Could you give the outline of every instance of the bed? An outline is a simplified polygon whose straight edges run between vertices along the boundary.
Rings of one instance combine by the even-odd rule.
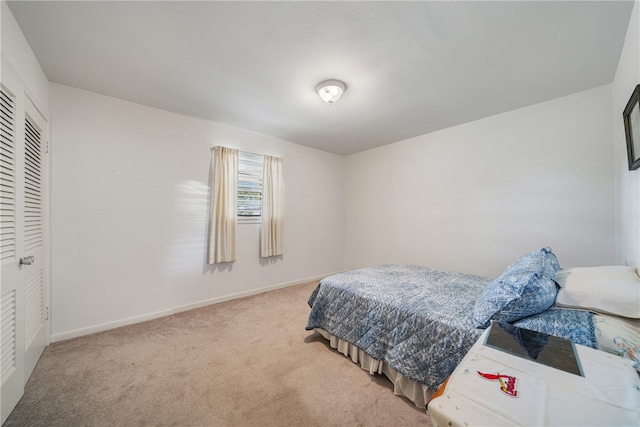
[[[418,407],[424,408],[432,394],[445,381],[493,319],[569,339],[575,343],[594,348],[598,347],[598,330],[592,309],[557,304],[558,288],[556,276],[564,273],[550,248],[542,248],[517,259],[496,279],[455,272],[444,271],[413,265],[388,264],[341,273],[323,279],[313,291],[308,302],[311,308],[306,328],[321,334],[328,340],[331,346],[350,358],[372,374],[384,374],[393,382],[395,394],[407,397]]]

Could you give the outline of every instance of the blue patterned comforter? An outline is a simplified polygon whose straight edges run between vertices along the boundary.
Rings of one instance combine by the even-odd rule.
[[[322,280],[310,297],[309,304],[312,308],[306,329],[320,328],[358,347],[373,358],[384,361],[408,378],[422,383],[435,390],[448,376],[458,364],[483,331],[474,326],[471,315],[475,301],[490,279],[472,275],[441,271],[417,266],[389,264],[337,274]]]
[[[341,273],[323,279],[313,292],[308,301],[311,308],[306,329],[320,328],[356,346],[375,359],[382,360],[409,379],[422,383],[434,390],[448,377],[482,333],[484,329],[477,329],[472,320],[472,312],[476,299],[492,279],[468,274],[435,270],[420,266],[387,264],[379,266]],[[572,315],[572,321],[582,322],[580,330],[593,326],[589,313],[582,312],[581,318]],[[543,331],[554,334],[552,330]]]

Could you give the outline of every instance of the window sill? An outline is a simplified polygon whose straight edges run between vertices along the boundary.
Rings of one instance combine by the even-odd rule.
[[[237,223],[240,224],[260,224],[261,222],[261,217],[237,217]]]

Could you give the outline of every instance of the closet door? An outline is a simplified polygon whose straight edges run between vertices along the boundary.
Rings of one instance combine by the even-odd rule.
[[[23,87],[17,82],[6,83],[9,79],[3,69],[3,81],[0,85],[0,326],[1,379],[0,400],[0,422],[4,423],[24,392],[24,386],[35,366],[48,341],[47,310],[48,293],[45,285],[46,281],[44,203],[46,191],[46,166],[43,149],[48,138],[47,122],[25,94],[17,91]]]
[[[23,219],[24,223],[23,232],[23,249],[19,262],[23,271],[25,339],[25,384],[45,347],[47,340],[45,322],[44,255],[44,222],[43,218],[44,204],[44,152],[43,148],[46,141],[46,121],[31,102],[27,99],[25,110],[25,121],[24,154],[22,167],[24,176],[23,199]]]
[[[24,312],[23,305],[24,297],[22,285],[23,275],[19,263],[19,255],[22,250],[20,235],[22,208],[20,204],[21,195],[19,194],[18,171],[19,162],[18,157],[18,99],[5,87],[0,85],[0,257],[1,261],[0,274],[0,283],[1,295],[0,299],[1,359],[0,375],[1,379],[0,399],[1,403],[1,421],[4,422],[23,394],[24,384]]]

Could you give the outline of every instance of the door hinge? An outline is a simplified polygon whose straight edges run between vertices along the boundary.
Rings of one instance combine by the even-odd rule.
[[[45,307],[45,320],[49,320],[49,307],[47,307],[49,306]]]
[[[45,150],[46,153],[50,153],[50,141],[46,141]]]

